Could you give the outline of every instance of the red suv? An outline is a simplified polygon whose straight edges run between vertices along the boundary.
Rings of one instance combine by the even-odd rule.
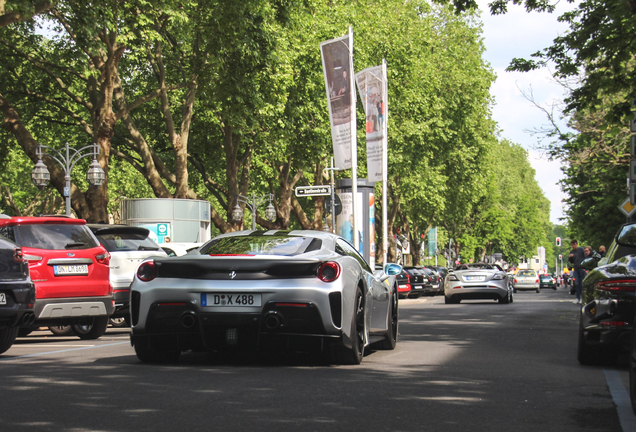
[[[109,265],[110,255],[94,236],[83,220],[64,217],[10,217],[0,218],[0,234],[21,246],[24,258],[28,260],[31,278],[36,288],[35,314],[36,320],[32,326],[22,328],[19,334],[24,335],[41,326],[72,326],[74,332],[82,339],[96,339],[105,333],[109,317],[114,311],[114,303],[112,289],[109,280]]]

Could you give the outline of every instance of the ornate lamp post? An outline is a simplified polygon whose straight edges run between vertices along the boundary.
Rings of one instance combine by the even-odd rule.
[[[238,222],[242,220],[244,216],[244,213],[238,203],[241,202],[246,204],[250,209],[252,213],[252,230],[255,230],[256,226],[256,213],[258,206],[267,200],[269,200],[269,204],[265,211],[265,218],[270,221],[274,221],[276,217],[276,212],[274,207],[271,202],[274,197],[274,194],[268,194],[261,196],[256,196],[254,193],[251,198],[241,195],[236,195],[237,202],[232,212],[232,217],[234,221]]]
[[[86,177],[90,185],[97,186],[102,185],[105,179],[105,173],[99,164],[96,158],[100,151],[100,147],[96,144],[89,145],[78,150],[71,148],[67,142],[65,146],[65,155],[56,149],[43,145],[38,145],[37,148],[38,161],[32,171],[31,176],[32,180],[36,187],[42,189],[47,186],[50,180],[50,174],[46,166],[41,159],[43,155],[51,157],[61,165],[65,172],[65,183],[64,194],[66,202],[66,215],[71,216],[71,200],[70,196],[71,182],[71,174],[72,170],[78,161],[88,156],[93,156],[93,160],[87,172]],[[42,153],[42,148],[46,149],[52,153]]]

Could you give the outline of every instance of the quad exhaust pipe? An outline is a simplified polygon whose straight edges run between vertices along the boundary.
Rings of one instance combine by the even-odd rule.
[[[278,328],[282,325],[282,316],[278,313],[276,311],[272,311],[268,314],[267,314],[264,320],[265,327],[270,330],[274,330]]]
[[[35,317],[34,313],[25,313],[21,318],[19,325],[24,326],[28,326],[32,325],[35,321]]]

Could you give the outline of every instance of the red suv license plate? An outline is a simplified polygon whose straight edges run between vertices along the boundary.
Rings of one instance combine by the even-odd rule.
[[[56,276],[73,275],[88,275],[88,265],[54,265],[54,272]]]

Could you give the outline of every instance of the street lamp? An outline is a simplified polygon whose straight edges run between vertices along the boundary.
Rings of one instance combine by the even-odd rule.
[[[256,196],[254,193],[251,198],[241,195],[236,195],[237,202],[232,212],[232,217],[234,221],[238,222],[243,219],[244,213],[238,203],[241,202],[246,204],[250,209],[252,213],[252,230],[255,230],[256,224],[256,211],[259,205],[269,198],[269,204],[265,211],[265,218],[270,221],[274,221],[276,217],[276,211],[271,202],[275,195],[271,194],[267,194],[262,196]]]
[[[46,166],[41,159],[43,155],[51,157],[61,165],[65,172],[65,181],[64,194],[66,202],[66,215],[71,216],[71,203],[70,198],[71,174],[72,170],[79,160],[91,155],[93,156],[93,160],[87,172],[86,177],[90,185],[97,186],[101,186],[105,179],[105,173],[96,159],[100,151],[100,147],[96,144],[89,145],[78,150],[71,148],[67,142],[65,146],[65,155],[56,149],[43,145],[39,144],[36,150],[38,161],[32,171],[31,176],[32,180],[36,187],[42,189],[47,186],[50,180],[50,174]],[[42,153],[42,148],[48,149],[51,153]]]

